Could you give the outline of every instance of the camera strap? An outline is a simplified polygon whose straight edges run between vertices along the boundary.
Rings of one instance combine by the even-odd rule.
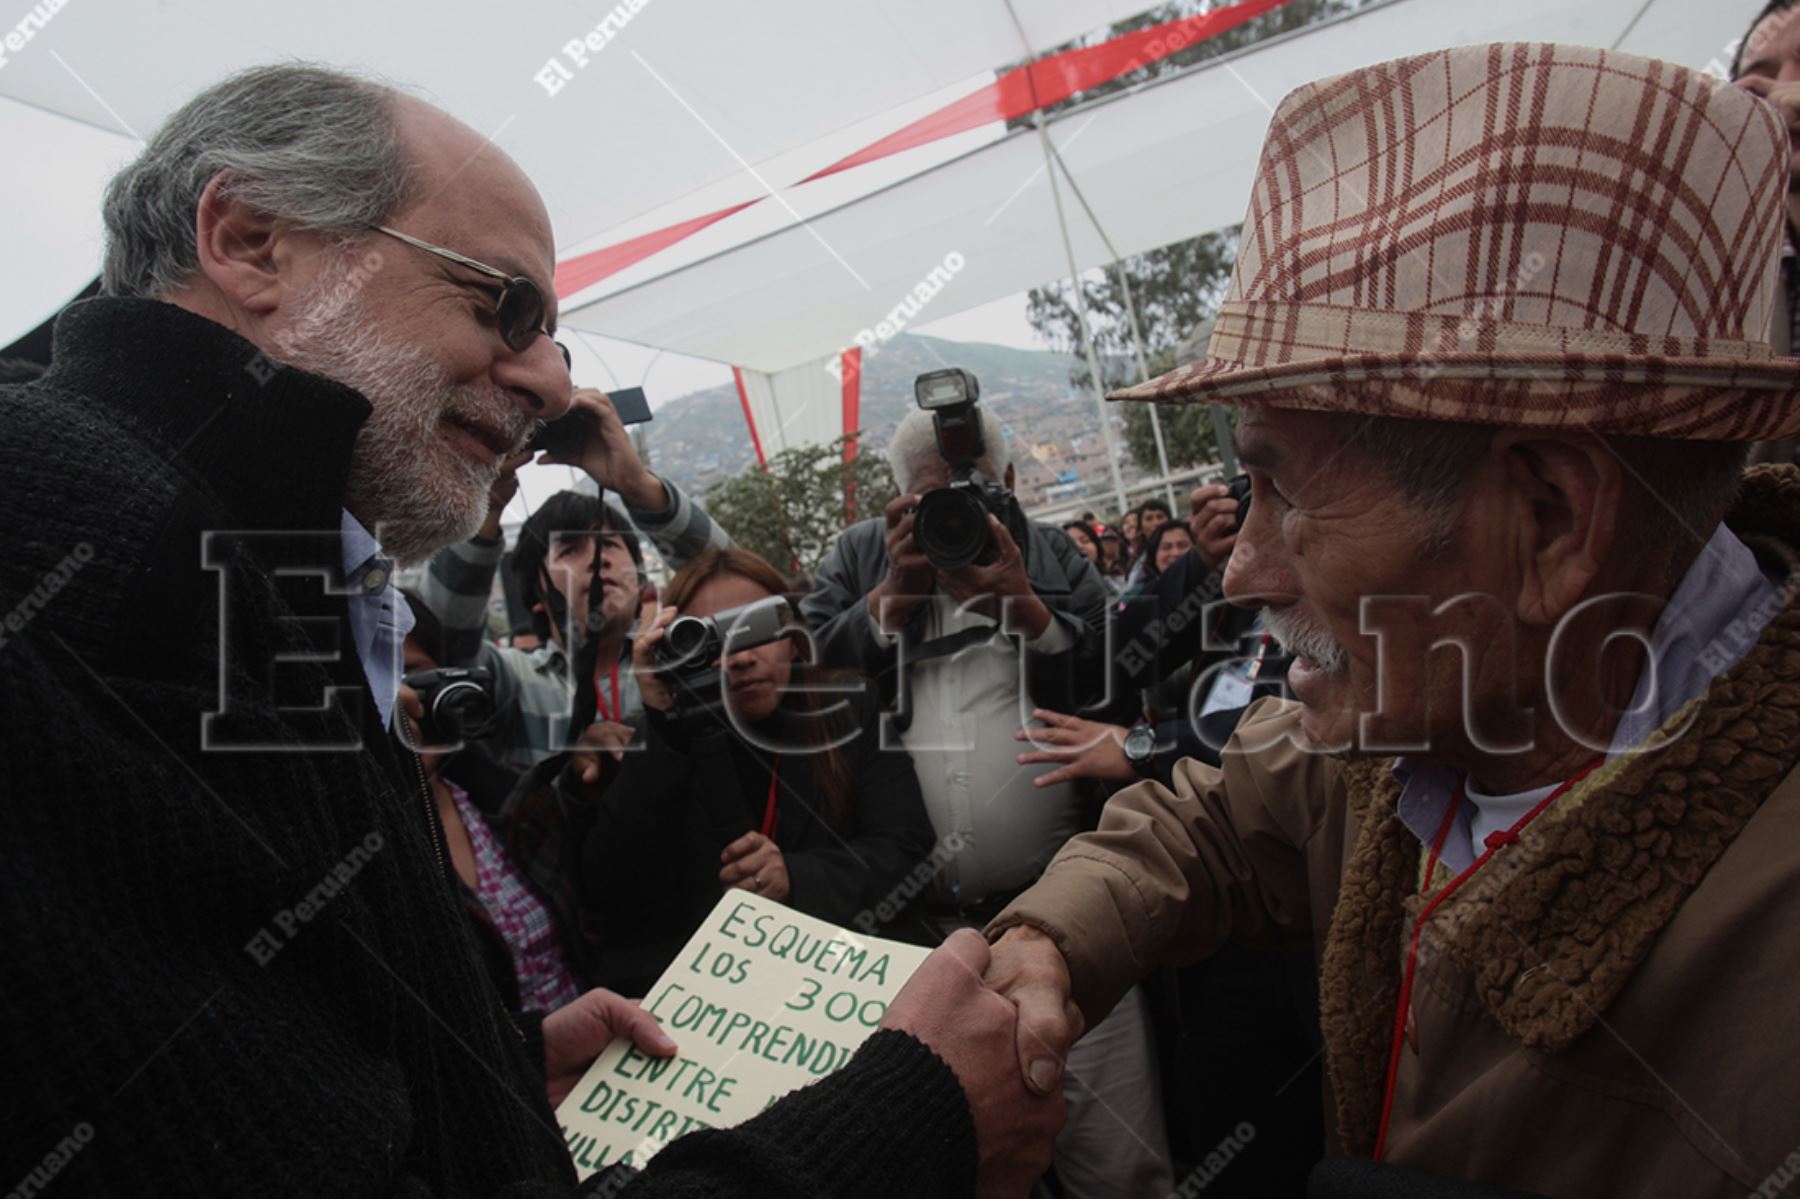
[[[907,665],[916,667],[920,663],[941,657],[951,656],[966,648],[984,645],[992,641],[997,635],[1014,636],[1013,634],[1005,634],[998,624],[966,628],[926,642],[907,656]]]

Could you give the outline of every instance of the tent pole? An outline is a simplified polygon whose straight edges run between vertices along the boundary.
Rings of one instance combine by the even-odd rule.
[[[1115,257],[1114,265],[1117,270],[1132,331],[1134,347],[1139,366],[1141,382],[1148,382],[1151,377],[1140,324],[1124,261]],[[1159,405],[1151,402],[1148,406],[1151,425],[1167,502],[1172,512],[1177,511],[1174,491],[1164,438],[1159,417]],[[1086,208],[1086,202],[1077,189],[1077,194]]]
[[[1142,332],[1128,275],[1121,256],[1087,201],[1084,192],[1052,146],[1049,151],[1095,230],[1112,257],[1121,284],[1140,372],[1140,381],[1147,382],[1150,376]],[[1161,479],[1171,511],[1176,511],[1176,503],[1158,405],[1153,403],[1148,405],[1154,441],[1156,446]]]
[[[1061,237],[1067,261],[1082,344],[1089,366],[1102,433],[1107,453],[1115,495],[1121,513],[1127,508],[1127,502],[1110,415],[1104,396],[1104,382],[1091,334],[1085,300],[1066,222],[1056,176],[1056,162],[1041,115],[1034,112],[1033,121],[1043,150]]]
[[[1240,473],[1233,448],[1232,432],[1229,426],[1223,405],[1214,404],[1208,405],[1217,443],[1222,467],[1226,478],[1230,479]]]

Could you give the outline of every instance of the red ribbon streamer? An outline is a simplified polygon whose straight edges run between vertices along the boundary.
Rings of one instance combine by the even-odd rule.
[[[994,122],[1016,118],[1052,105],[1229,30],[1289,2],[1285,0],[1244,0],[1236,4],[1126,34],[1095,46],[1062,52],[1011,70],[988,85],[830,165],[801,181],[809,182]],[[566,260],[556,267],[555,290],[563,299],[639,262],[721,220],[764,200],[759,197]]]

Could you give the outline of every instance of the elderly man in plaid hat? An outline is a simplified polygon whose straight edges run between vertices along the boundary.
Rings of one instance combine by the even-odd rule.
[[[1123,793],[992,926],[991,983],[1021,1006],[1020,1065],[1035,1086],[1053,1084],[1061,1049],[1157,963],[1193,961],[1229,940],[1318,947],[1333,1152],[1552,1195],[1742,1195],[1762,1187],[1800,1143],[1800,1030],[1790,1015],[1800,959],[1800,471],[1744,465],[1746,443],[1800,430],[1800,363],[1771,354],[1770,333],[1789,159],[1787,131],[1767,104],[1698,72],[1622,54],[1550,45],[1493,45],[1403,59],[1297,89],[1277,110],[1263,152],[1233,281],[1205,358],[1114,398],[1238,404],[1238,450],[1254,480],[1253,501],[1224,582],[1232,601],[1259,607],[1296,659],[1291,698],[1252,707],[1219,768],[1184,762],[1170,789],[1148,782]]]

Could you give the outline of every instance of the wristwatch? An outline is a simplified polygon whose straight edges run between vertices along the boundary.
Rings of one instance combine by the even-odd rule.
[[[1138,773],[1142,774],[1152,758],[1155,748],[1155,733],[1150,725],[1141,720],[1128,731],[1122,745],[1125,758]]]

